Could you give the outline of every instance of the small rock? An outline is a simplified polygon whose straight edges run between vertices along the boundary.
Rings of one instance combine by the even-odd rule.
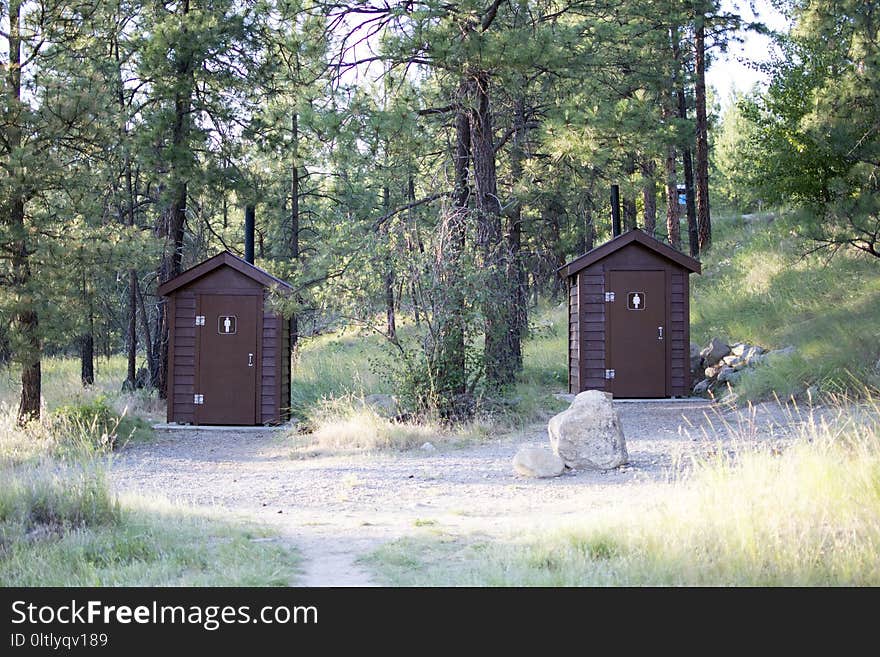
[[[718,375],[722,367],[720,366],[711,366],[713,367],[708,367],[704,370],[704,374],[707,379],[715,379]]]
[[[715,337],[710,342],[700,353],[704,364],[708,367],[716,365],[722,358],[730,353],[730,349],[728,345],[719,338]]]
[[[731,355],[726,356],[722,359],[721,363],[725,366],[735,369],[739,369],[745,366],[746,363],[741,356],[731,354]]]
[[[430,442],[426,442],[421,445],[420,449],[427,452],[436,452],[437,448]]]
[[[521,448],[513,458],[513,467],[516,473],[524,476],[536,478],[549,478],[561,475],[564,470],[565,464],[559,456],[547,449],[542,447],[527,446]]]
[[[694,394],[700,395],[704,394],[708,391],[710,384],[709,379],[703,379],[696,384],[693,389]]]

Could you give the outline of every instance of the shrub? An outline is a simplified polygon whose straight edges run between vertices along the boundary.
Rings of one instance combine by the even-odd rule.
[[[105,396],[99,395],[94,398],[77,402],[57,408],[50,418],[49,424],[52,432],[60,441],[76,446],[102,450],[113,450],[121,440],[125,442],[137,436],[145,436],[149,434],[149,426],[141,419],[128,417],[125,412],[119,413],[109,403]]]

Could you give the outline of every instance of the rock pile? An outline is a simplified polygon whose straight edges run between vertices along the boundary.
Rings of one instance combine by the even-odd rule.
[[[734,385],[750,369],[774,357],[794,353],[794,346],[776,350],[768,350],[762,347],[741,342],[730,345],[716,337],[702,350],[693,342],[690,347],[692,381],[696,381],[692,391],[696,394],[705,394],[720,388],[726,388],[727,384]]]

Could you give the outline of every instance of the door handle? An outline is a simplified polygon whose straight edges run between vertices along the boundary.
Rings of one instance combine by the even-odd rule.
[[[664,332],[663,326],[658,326],[658,335],[657,339],[662,341],[664,339],[663,334],[663,330]]]
[[[254,364],[254,354],[249,352],[248,357],[248,366],[253,368]]]

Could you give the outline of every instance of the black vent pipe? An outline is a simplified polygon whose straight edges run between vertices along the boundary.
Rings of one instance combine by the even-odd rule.
[[[255,256],[254,250],[255,232],[255,207],[252,205],[247,205],[245,209],[245,259],[249,264],[254,264]]]
[[[618,237],[621,233],[621,215],[620,202],[619,185],[613,184],[611,187],[611,200],[612,222],[612,237]]]

